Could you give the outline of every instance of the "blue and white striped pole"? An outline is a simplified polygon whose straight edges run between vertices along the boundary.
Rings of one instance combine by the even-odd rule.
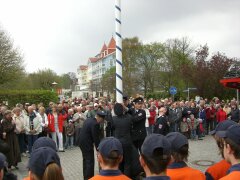
[[[123,94],[122,77],[122,44],[121,27],[121,0],[115,0],[115,21],[116,43],[116,101],[119,103],[123,103]]]

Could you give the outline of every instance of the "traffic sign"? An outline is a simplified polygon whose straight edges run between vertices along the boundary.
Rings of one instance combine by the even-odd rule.
[[[175,87],[170,87],[169,91],[171,95],[175,95],[177,92],[177,88]]]

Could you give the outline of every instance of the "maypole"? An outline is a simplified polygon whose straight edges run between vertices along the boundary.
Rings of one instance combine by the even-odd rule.
[[[122,78],[122,44],[121,27],[121,0],[115,0],[115,25],[116,43],[116,100],[118,103],[122,103],[123,101],[123,95]]]

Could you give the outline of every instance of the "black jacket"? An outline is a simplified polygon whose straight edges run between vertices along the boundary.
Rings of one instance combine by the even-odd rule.
[[[132,135],[132,139],[133,141],[137,140],[141,140],[145,139],[146,135],[147,135],[146,132],[145,124],[146,118],[146,114],[145,110],[140,109],[140,110],[137,111],[135,110],[132,116],[133,118],[133,122]]]
[[[130,143],[132,142],[131,137],[132,120],[132,117],[128,114],[126,114],[122,116],[114,116],[113,119],[113,123],[114,137],[115,137],[121,141],[121,143]]]
[[[100,142],[100,128],[99,124],[95,118],[88,118],[84,123],[82,128],[80,132],[79,138],[79,142],[81,149],[87,150],[91,150],[93,149],[93,145],[94,143],[96,148],[97,148]]]
[[[168,125],[166,116],[163,115],[163,116],[158,117],[154,126],[154,133],[158,134],[167,135],[169,132],[169,127]]]

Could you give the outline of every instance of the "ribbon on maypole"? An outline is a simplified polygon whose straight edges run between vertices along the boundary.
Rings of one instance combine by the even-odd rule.
[[[115,23],[116,47],[116,100],[118,103],[122,103],[123,101],[123,94],[122,77],[122,65],[123,67],[122,60],[122,44],[121,27],[121,0],[115,0]]]

